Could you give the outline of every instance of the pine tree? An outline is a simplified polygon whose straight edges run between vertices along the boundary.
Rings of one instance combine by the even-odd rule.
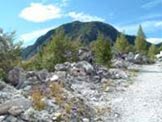
[[[96,41],[93,45],[94,49],[94,52],[96,60],[97,63],[102,64],[106,66],[110,66],[111,64],[111,57],[112,59],[111,48],[110,41],[109,39],[105,39],[104,40],[103,35],[99,35]]]
[[[140,25],[138,30],[136,39],[135,40],[135,47],[137,52],[139,53],[146,54],[147,50],[147,43],[145,38],[145,34],[144,33],[141,25]]]
[[[114,45],[115,50],[116,50],[121,53],[128,53],[130,49],[130,45],[131,46],[128,41],[124,34],[125,33],[121,33],[117,38],[117,39]]]
[[[157,52],[157,49],[155,45],[153,44],[152,44],[149,49],[148,54],[149,58],[153,60],[155,59],[155,56]]]
[[[79,48],[81,45],[81,43],[77,41],[72,41],[70,40],[66,37],[65,36],[63,32],[62,32],[53,38],[45,45],[43,47],[31,62],[27,63],[24,67],[28,68],[27,66],[31,67],[28,69],[41,69],[45,68],[49,70],[49,71],[53,71],[56,64],[63,63],[67,61],[70,62],[77,61],[77,52]]]

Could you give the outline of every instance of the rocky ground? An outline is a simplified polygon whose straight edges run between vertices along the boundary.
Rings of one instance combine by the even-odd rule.
[[[151,102],[152,98],[157,97],[157,99],[152,105],[157,108],[156,102],[160,100],[160,91],[160,78],[158,82],[159,84],[154,84],[154,81],[150,78],[157,77],[158,74],[150,72],[156,67],[155,71],[160,72],[157,65],[149,66],[142,68],[145,72],[149,68],[150,73],[140,73],[139,77],[143,78],[141,81],[135,82],[135,84],[131,85],[135,80],[134,79],[138,73],[138,65],[133,64],[135,63],[148,62],[144,56],[130,54],[125,60],[121,59],[115,59],[111,62],[113,62],[112,68],[108,68],[98,65],[89,62],[90,53],[85,52],[81,57],[79,62],[70,63],[66,62],[63,64],[57,64],[55,67],[55,72],[49,72],[45,69],[40,71],[26,71],[20,68],[15,68],[9,72],[8,77],[9,83],[0,82],[0,122],[110,122],[117,122],[115,121],[123,122],[139,122],[132,120],[136,116],[140,115],[142,108],[147,108]],[[150,107],[150,109],[144,109],[143,112],[151,110],[156,110]],[[140,111],[136,114],[133,114],[134,111]],[[146,98],[152,93],[152,97]],[[144,78],[147,78],[149,75],[150,79],[145,79]],[[148,80],[148,83],[143,81]],[[126,118],[127,115],[131,117]],[[149,113],[148,116],[153,114]],[[88,56],[88,59],[84,58]],[[137,110],[133,108],[137,107]],[[145,117],[145,113],[144,115],[141,117]],[[146,88],[142,87],[146,86]],[[154,87],[158,87],[157,89]],[[152,89],[156,89],[155,91]],[[142,107],[141,109],[138,107]]]
[[[135,83],[128,88],[127,91],[120,95],[116,98],[112,100],[112,107],[119,115],[119,117],[112,122],[162,122],[162,102],[161,104],[162,96],[162,73],[161,64],[157,63],[158,64],[151,65],[147,65],[140,67],[140,73],[139,71],[138,76],[135,80]]]

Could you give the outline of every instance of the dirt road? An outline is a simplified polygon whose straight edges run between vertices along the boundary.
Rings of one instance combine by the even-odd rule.
[[[141,67],[137,77],[135,80],[134,84],[129,87],[126,91],[117,98],[113,100],[112,101],[112,105],[115,110],[119,113],[119,116],[117,120],[113,120],[113,122],[162,122],[162,66],[161,66],[158,64],[153,64],[155,65],[151,65],[143,66]]]

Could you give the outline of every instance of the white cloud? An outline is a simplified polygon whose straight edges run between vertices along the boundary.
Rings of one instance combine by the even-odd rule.
[[[154,25],[157,27],[162,27],[162,21],[158,22]]]
[[[150,0],[152,1],[148,2],[147,3],[142,5],[142,9],[143,8],[147,9],[155,7],[159,5],[160,7],[162,4],[162,0]]]
[[[70,17],[74,20],[78,20],[84,22],[95,21],[99,21],[104,22],[105,20],[105,19],[95,16],[93,16],[86,14],[82,12],[79,13],[75,12],[69,12],[68,15]]]
[[[121,26],[117,26],[117,28],[119,31],[123,31],[124,30],[127,34],[136,35],[136,34],[138,30],[139,24],[141,24],[143,28],[145,33],[147,34],[152,33],[150,34],[155,33],[159,32],[158,31],[162,32],[162,27],[161,29],[162,25],[162,21],[157,21],[159,20],[155,21],[157,20],[154,20],[150,21],[144,21],[139,23]],[[158,43],[162,42],[162,38],[150,37],[146,39],[148,40],[147,41],[154,44],[158,44]]]
[[[48,20],[60,18],[62,16],[61,13],[61,8],[60,8],[56,6],[51,4],[47,5],[45,5],[41,3],[31,3],[30,6],[27,7],[23,9],[19,15],[19,17],[20,17],[26,20],[38,23],[47,21]]]
[[[162,38],[148,38],[147,41],[154,44],[157,44],[162,42]]]
[[[20,37],[20,38],[23,42],[23,46],[26,46],[32,44],[36,41],[36,39],[42,35],[43,35],[49,31],[50,30],[56,28],[56,26],[54,26],[52,27],[46,28],[34,31],[27,33],[22,34]]]
[[[138,30],[139,24],[141,24],[145,32],[146,31],[148,33],[149,33],[159,30],[159,31],[162,30],[162,28],[159,26],[162,26],[162,21],[159,21],[154,20],[150,21],[145,21],[134,24],[130,24],[121,26],[116,26],[116,28],[120,31],[126,30],[124,31],[129,34],[134,34],[132,35],[136,34],[137,30]]]

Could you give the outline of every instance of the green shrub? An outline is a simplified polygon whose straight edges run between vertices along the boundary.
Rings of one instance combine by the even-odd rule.
[[[0,72],[0,77],[3,78],[5,77],[9,70],[10,70],[15,66],[20,63],[21,60],[20,55],[20,45],[22,45],[17,43],[16,45],[14,42],[14,37],[15,33],[11,33],[7,34],[2,32],[0,34],[0,69],[1,67]]]

